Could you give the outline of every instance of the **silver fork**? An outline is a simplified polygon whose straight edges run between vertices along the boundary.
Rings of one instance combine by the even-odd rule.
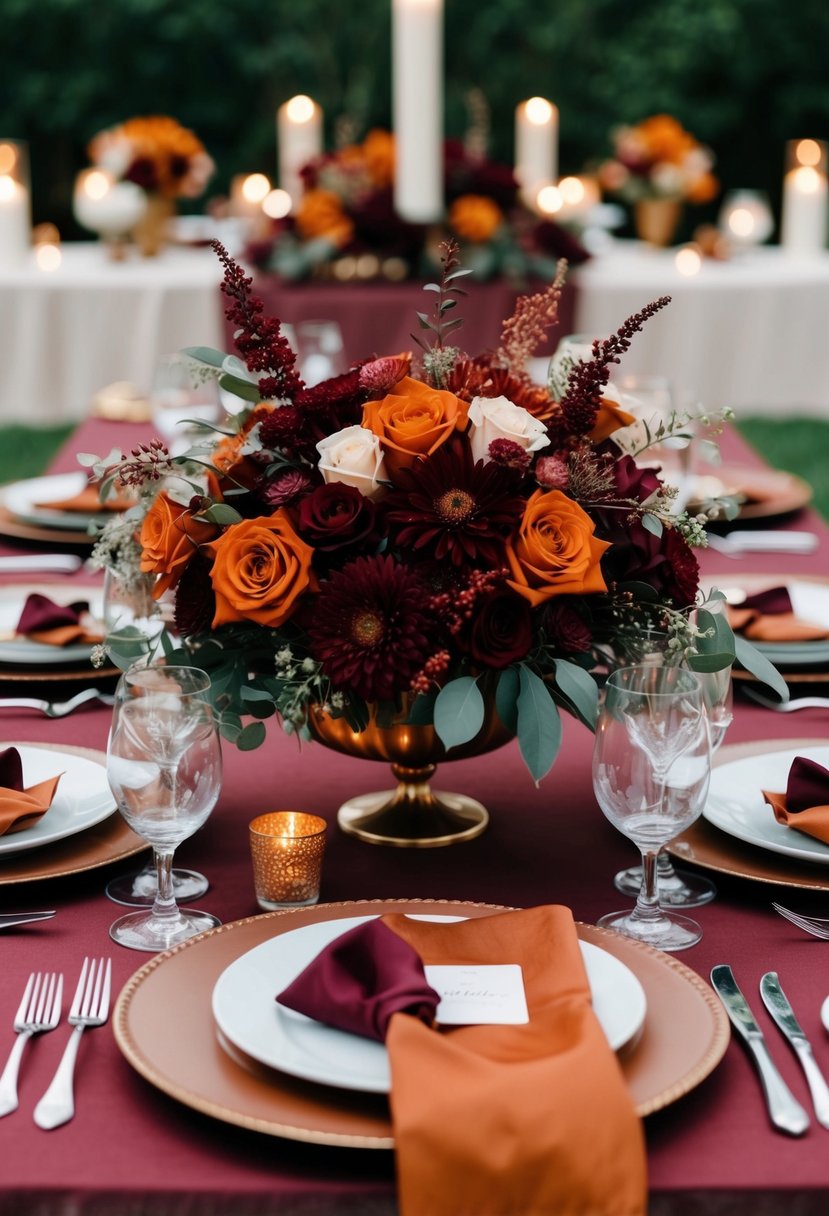
[[[71,713],[85,703],[96,700],[105,705],[110,706],[114,705],[114,696],[100,692],[96,689],[85,689],[67,700],[62,702],[54,702],[33,698],[0,698],[0,709],[33,709],[43,713],[50,718],[61,718]]]
[[[829,698],[810,696],[791,699],[785,701],[773,700],[756,691],[749,684],[741,686],[747,697],[766,708],[785,713],[803,709],[816,708],[829,709]]]
[[[829,940],[829,918],[807,917],[792,911],[773,901],[772,906],[777,913],[797,927],[821,940]]]
[[[17,1036],[0,1080],[0,1117],[13,1112],[18,1106],[17,1083],[20,1063],[26,1042],[33,1034],[52,1030],[57,1026],[60,1016],[63,986],[63,975],[56,973],[31,972],[21,1002],[14,1019],[14,1026]]]
[[[74,1114],[73,1074],[83,1028],[99,1026],[106,1022],[109,1011],[111,980],[111,960],[91,960],[87,956],[84,961],[68,1018],[69,1022],[74,1028],[52,1081],[34,1110],[34,1121],[40,1127],[48,1130],[68,1122]]]
[[[802,531],[733,531],[723,536],[713,533],[708,533],[708,546],[717,552],[732,557],[741,557],[753,552],[806,554],[811,553],[818,547],[819,539],[816,534]]]

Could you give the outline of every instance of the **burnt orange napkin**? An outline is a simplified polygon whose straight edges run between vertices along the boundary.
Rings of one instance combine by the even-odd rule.
[[[60,605],[40,593],[31,593],[27,598],[16,628],[16,633],[43,644],[61,646],[77,643],[94,645],[102,640],[102,633],[84,619],[88,616],[88,602],[77,601],[69,605]]]
[[[819,764],[805,757],[796,757],[791,766],[785,793],[762,791],[765,800],[772,808],[777,822],[802,832],[829,844],[829,771]]]
[[[135,499],[113,494],[103,502],[99,499],[99,483],[91,483],[83,488],[78,494],[64,500],[54,500],[33,504],[39,509],[93,514],[107,512],[123,512],[135,505]]]
[[[800,619],[794,613],[790,596],[786,586],[778,586],[749,596],[738,606],[730,606],[727,611],[729,624],[734,631],[753,641],[778,642],[820,640],[829,637],[829,629]]]
[[[40,819],[50,807],[62,773],[25,790],[23,784],[22,760],[17,749],[12,747],[0,752],[0,836],[16,832],[30,827]]]
[[[546,906],[447,924],[412,920],[398,914],[383,917],[381,922],[412,947],[423,964],[520,964],[531,1022],[526,1025],[447,1026],[437,1030],[410,1012],[391,1012],[386,1035],[392,1081],[391,1092],[401,1216],[638,1216],[646,1211],[646,1163],[642,1131],[620,1067],[591,1008],[590,992],[572,916],[564,906]],[[379,984],[388,989],[386,968],[377,966]],[[361,975],[369,971],[361,953]]]

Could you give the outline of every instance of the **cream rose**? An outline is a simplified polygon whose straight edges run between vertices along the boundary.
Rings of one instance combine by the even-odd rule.
[[[469,437],[474,461],[489,461],[489,446],[495,439],[506,439],[515,443],[528,452],[534,452],[548,445],[550,441],[544,425],[524,408],[516,405],[504,396],[494,398],[475,397],[470,404],[468,414],[470,425]]]
[[[374,498],[382,489],[381,482],[387,479],[380,438],[365,427],[354,424],[322,439],[316,446],[320,455],[319,468],[326,483],[339,482],[357,488],[365,497]]]

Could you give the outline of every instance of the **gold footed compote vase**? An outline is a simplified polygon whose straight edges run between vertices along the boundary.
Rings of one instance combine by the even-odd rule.
[[[473,740],[452,748],[449,754],[432,726],[408,724],[408,706],[388,725],[379,726],[374,705],[367,728],[359,733],[351,728],[345,718],[332,718],[319,707],[311,708],[308,725],[315,740],[346,755],[390,763],[398,787],[392,791],[352,796],[338,810],[338,823],[345,832],[370,843],[412,848],[440,847],[475,838],[485,830],[490,816],[482,803],[466,795],[432,790],[430,783],[439,762],[478,756],[504,745],[513,737],[497,716],[493,699],[487,701],[483,725]]]

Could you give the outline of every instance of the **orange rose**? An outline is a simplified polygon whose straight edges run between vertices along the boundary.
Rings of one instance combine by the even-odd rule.
[[[422,382],[407,376],[396,383],[394,392],[378,401],[365,403],[362,424],[379,437],[384,450],[387,468],[392,473],[398,469],[411,467],[417,458],[429,456],[456,430],[465,430],[467,423],[468,404],[450,392],[434,389]]]
[[[597,540],[594,535],[595,525],[579,505],[558,490],[547,491],[537,490],[528,500],[517,538],[507,543],[506,552],[513,578],[507,582],[517,593],[525,598],[535,607],[558,595],[601,592],[607,589],[599,564],[602,555],[609,546],[608,542]]]
[[[609,398],[602,398],[597,411],[595,424],[588,437],[594,444],[598,444],[618,430],[635,422],[634,416],[623,410],[618,403]]]
[[[353,223],[343,210],[340,198],[331,191],[316,189],[305,193],[300,201],[296,217],[297,227],[303,239],[326,239],[339,248],[347,244],[353,237]]]
[[[218,530],[215,525],[194,519],[191,509],[174,501],[162,492],[156,498],[144,519],[140,533],[141,555],[140,570],[159,575],[153,589],[153,598],[158,598],[177,583],[186,566],[198,548],[215,537]]]
[[[209,546],[213,559],[211,578],[216,597],[216,607],[213,627],[236,621],[251,621],[265,626],[278,627],[291,615],[295,602],[309,586],[313,549],[302,541],[293,530],[286,512],[282,508],[271,516],[244,520],[229,527],[223,535]]]
[[[449,212],[449,224],[461,240],[473,243],[484,243],[489,241],[503,220],[503,215],[499,207],[488,197],[470,194],[459,197],[452,205]]]

